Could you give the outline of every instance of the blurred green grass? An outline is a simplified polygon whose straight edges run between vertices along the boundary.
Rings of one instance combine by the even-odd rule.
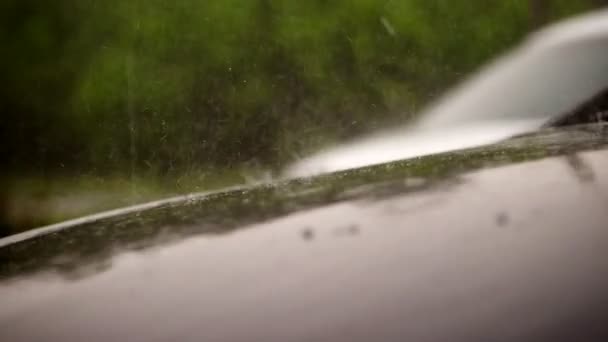
[[[415,118],[420,108],[484,63],[519,42],[526,34],[542,25],[599,6],[600,0],[471,0],[451,1],[429,0],[309,0],[183,0],[172,2],[161,0],[5,0],[0,3],[1,66],[0,81],[0,155],[5,158],[0,175],[0,230],[6,234],[94,212],[181,193],[221,187],[246,181],[243,174],[273,170],[318,148],[390,125],[401,124]]]

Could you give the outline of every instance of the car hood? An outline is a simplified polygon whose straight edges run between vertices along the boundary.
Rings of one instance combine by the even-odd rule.
[[[570,336],[576,339],[605,333],[608,276],[608,212],[607,135],[601,125],[548,131],[473,150],[466,150],[319,176],[189,197],[41,229],[33,233],[4,239],[0,248],[0,338],[4,340],[75,339],[85,336],[90,340],[126,339],[133,340],[314,340],[318,341],[419,340],[513,340]]]
[[[340,202],[420,195],[459,181],[466,174],[484,169],[496,170],[518,163],[523,163],[548,158],[564,158],[571,163],[571,156],[584,151],[605,149],[608,139],[608,125],[595,124],[556,129],[547,129],[488,146],[416,158],[316,176],[228,189],[214,192],[192,194],[106,212],[37,229],[0,239],[0,279],[39,269],[72,269],[73,264],[84,264],[99,258],[103,259],[121,249],[140,249],[201,234],[215,235],[235,232],[251,224],[279,218],[290,214]],[[62,256],[74,255],[68,258],[55,258]]]

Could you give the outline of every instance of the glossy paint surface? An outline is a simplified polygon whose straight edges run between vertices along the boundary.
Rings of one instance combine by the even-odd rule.
[[[608,310],[608,155],[603,127],[549,131],[487,148],[436,156],[314,178],[200,196],[59,227],[30,236],[2,240],[0,251],[0,341],[54,340],[129,341],[201,340],[208,341],[392,341],[415,340],[435,341],[496,340],[504,341],[608,338]]]

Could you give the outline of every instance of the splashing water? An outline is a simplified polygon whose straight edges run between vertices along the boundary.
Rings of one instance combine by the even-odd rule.
[[[535,35],[519,49],[491,65],[423,113],[420,120],[412,125],[385,131],[357,141],[324,151],[295,163],[285,170],[286,177],[300,177],[343,170],[432,154],[491,144],[521,134],[531,132],[567,114],[589,99],[608,88],[608,9],[556,25]]]
[[[349,169],[399,160],[409,158],[478,146],[493,143],[520,133],[529,131],[531,127],[538,127],[538,120],[520,120],[511,122],[507,121],[485,122],[459,126],[446,129],[418,130],[414,127],[403,131],[396,131],[375,136],[321,153],[297,163],[288,170],[288,174],[293,177],[297,177]]]

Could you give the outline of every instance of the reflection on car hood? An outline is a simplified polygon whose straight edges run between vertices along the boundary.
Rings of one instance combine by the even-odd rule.
[[[504,144],[382,165],[306,179],[205,195],[133,212],[117,213],[87,223],[75,223],[0,247],[0,341],[62,340],[197,341],[436,341],[607,340],[608,265],[608,182],[607,135],[599,125],[589,129],[553,130],[512,140]]]

